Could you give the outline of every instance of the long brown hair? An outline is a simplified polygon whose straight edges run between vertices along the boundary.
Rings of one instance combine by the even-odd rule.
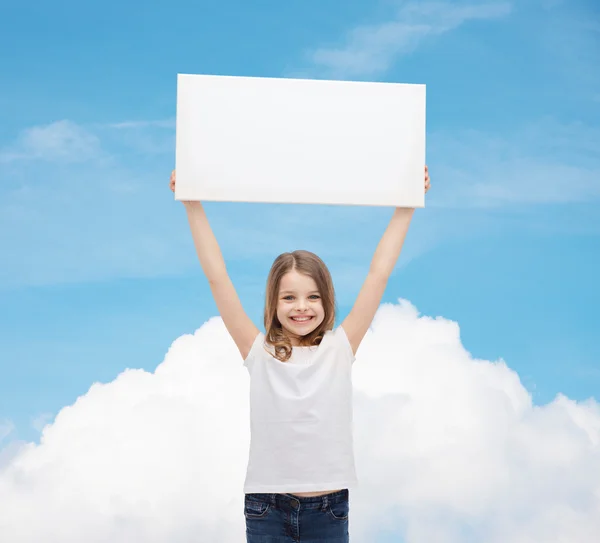
[[[336,305],[334,288],[330,272],[324,262],[314,253],[304,250],[297,250],[280,254],[273,263],[268,276],[266,290],[264,314],[264,321],[266,342],[274,347],[274,356],[282,362],[286,362],[290,359],[292,352],[292,345],[277,316],[277,306],[281,279],[287,273],[293,270],[310,277],[314,280],[321,297],[324,313],[324,318],[321,324],[313,331],[302,338],[302,345],[319,345],[327,330],[332,330],[335,321]]]

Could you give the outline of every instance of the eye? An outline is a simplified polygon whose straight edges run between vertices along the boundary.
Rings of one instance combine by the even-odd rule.
[[[294,297],[292,295],[288,295],[282,298],[285,300],[287,300]]]
[[[320,297],[319,295],[311,295],[310,298],[317,299],[321,298]]]

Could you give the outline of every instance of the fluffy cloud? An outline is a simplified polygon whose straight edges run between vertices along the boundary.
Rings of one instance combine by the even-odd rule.
[[[371,76],[384,73],[399,56],[410,53],[418,47],[422,41],[451,31],[469,21],[495,19],[508,15],[512,9],[509,2],[487,2],[475,5],[452,2],[435,2],[404,2],[393,19],[373,25],[358,26],[350,30],[343,45],[335,48],[320,48],[310,52],[308,56],[312,65],[330,77],[339,78]]]
[[[175,124],[174,119],[143,121],[129,121],[107,124],[82,125],[67,119],[48,124],[30,127],[22,130],[14,142],[0,149],[0,164],[18,161],[46,161],[63,164],[69,164],[85,162],[90,160],[103,161],[114,166],[113,157],[127,152],[143,154],[158,154],[171,153],[174,147],[174,135]]]
[[[0,443],[8,436],[11,434],[14,429],[14,425],[11,420],[5,419],[0,419]]]
[[[0,150],[0,162],[11,162],[17,160],[44,160],[64,162],[79,162],[99,157],[101,153],[99,138],[81,126],[68,120],[62,120],[46,125],[33,127],[23,130],[18,139],[13,145]]]
[[[492,543],[591,543],[600,531],[600,408],[594,400],[578,403],[560,395],[549,405],[534,406],[518,377],[504,362],[475,361],[461,344],[458,324],[444,319],[421,316],[411,304],[403,300],[397,305],[382,305],[358,354],[354,368],[356,453],[361,487],[351,492],[351,534],[356,542],[377,541],[377,534],[394,533],[405,542],[463,543],[473,541]],[[154,373],[130,369],[108,384],[95,384],[72,405],[64,408],[44,430],[39,444],[25,444],[0,470],[0,540],[12,543],[131,542],[238,542],[244,540],[243,487],[249,441],[248,376],[235,347],[219,318],[212,318],[193,334],[178,338]]]
[[[444,180],[436,189],[437,205],[448,207],[471,207],[494,208],[509,206],[514,213],[516,206],[571,204],[597,202],[600,198],[600,160],[597,150],[600,146],[600,130],[584,123],[561,123],[549,116],[515,126],[510,138],[472,130],[433,133],[428,141],[433,153],[437,153],[446,157],[437,170],[437,177]]]

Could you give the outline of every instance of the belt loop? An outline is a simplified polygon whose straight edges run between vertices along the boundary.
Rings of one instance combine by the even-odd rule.
[[[325,495],[323,497],[322,511],[324,512],[327,510],[328,504],[328,497],[329,496]]]
[[[277,495],[274,493],[273,492],[270,496],[270,501],[273,507],[276,507],[276,501]]]

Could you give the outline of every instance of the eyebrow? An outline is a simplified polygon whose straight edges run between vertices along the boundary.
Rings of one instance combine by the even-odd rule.
[[[280,291],[280,294],[292,293],[296,293],[296,291],[292,290],[283,290],[285,291]],[[319,293],[319,291],[317,290],[312,290],[314,291],[311,291],[307,294]]]

